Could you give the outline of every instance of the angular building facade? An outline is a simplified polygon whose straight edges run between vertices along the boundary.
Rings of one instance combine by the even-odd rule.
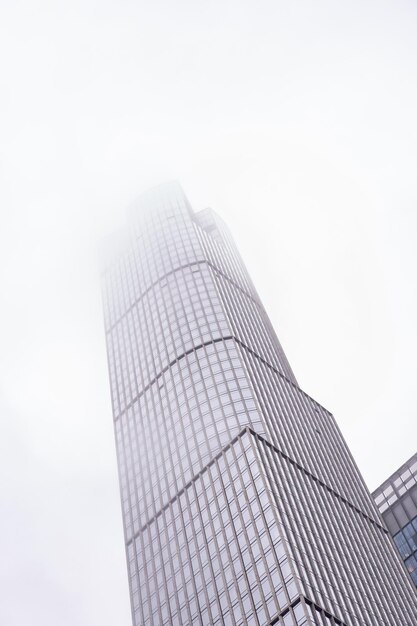
[[[194,213],[180,187],[173,182],[143,195],[131,210],[126,237],[102,274],[107,347],[133,619],[134,626],[184,625],[385,626],[417,624],[416,596],[386,529],[331,414],[300,389],[266,313],[226,227],[211,209]]]
[[[411,577],[415,586],[417,587],[417,452],[382,484],[372,495],[384,521],[404,562],[405,566]]]

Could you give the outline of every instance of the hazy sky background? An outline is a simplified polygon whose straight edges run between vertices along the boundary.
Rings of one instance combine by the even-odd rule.
[[[148,186],[171,179],[179,179],[196,210],[212,205],[229,224],[302,388],[334,413],[371,489],[416,451],[417,257],[417,5],[414,0],[349,0],[165,1],[88,0],[65,2],[4,0],[0,4],[0,204],[2,210],[0,236],[1,318],[0,333],[1,483],[0,526],[0,623],[5,626],[129,626],[130,618],[97,263],[98,241],[123,222],[126,207]]]

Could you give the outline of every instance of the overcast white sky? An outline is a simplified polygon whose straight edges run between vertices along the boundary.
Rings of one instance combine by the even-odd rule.
[[[59,1],[4,0],[0,4],[0,225],[1,322],[0,331],[1,484],[0,523],[0,623],[5,626],[129,626],[130,618],[97,267],[97,245],[102,237],[122,223],[127,205],[147,186],[178,178],[196,209],[213,206],[229,224],[302,388],[333,412],[371,489],[416,451],[417,257],[417,6],[414,0],[349,0],[166,1],[88,0]]]

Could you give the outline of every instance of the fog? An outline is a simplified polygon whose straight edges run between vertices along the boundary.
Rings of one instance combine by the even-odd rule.
[[[89,0],[65,2],[3,0],[0,6],[0,190],[1,210],[0,249],[1,305],[0,346],[1,467],[0,540],[0,623],[6,626],[129,626],[130,616],[99,285],[98,249],[103,237],[122,225],[127,206],[152,184],[178,179],[196,210],[211,205],[228,223],[302,388],[334,413],[371,490],[416,451],[417,257],[417,5],[412,0],[328,2],[322,0],[194,2]]]

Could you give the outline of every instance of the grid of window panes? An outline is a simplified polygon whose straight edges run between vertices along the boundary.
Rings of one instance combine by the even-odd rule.
[[[225,306],[230,314],[230,320],[236,330],[236,336],[245,341],[245,337],[250,337],[247,344],[252,348],[252,341],[256,352],[261,356],[265,358],[292,382],[297,383],[294,375],[274,330],[239,254],[227,228],[219,217],[210,208],[193,215],[194,222],[203,226],[203,228],[195,228],[203,249],[205,257],[214,269],[218,287]],[[245,333],[241,338],[240,333]]]
[[[107,346],[134,624],[253,624],[377,626],[392,623],[410,624],[415,605],[410,584],[382,527],[373,503],[331,414],[300,390],[280,344],[226,227],[210,209],[194,214],[178,185],[169,185],[144,196],[131,211],[129,245],[109,263],[104,275],[103,290]],[[399,576],[388,582],[389,567]],[[364,557],[372,545],[372,558]]]
[[[417,454],[415,454],[402,468],[381,485],[374,493],[375,502],[378,507],[381,514],[383,513],[417,484]]]
[[[261,625],[269,623],[298,626],[310,624],[334,625],[345,623],[304,596],[302,583],[297,577],[297,569],[288,543],[282,533],[280,515],[252,435],[246,430],[218,455],[128,543],[129,568],[131,573],[135,624],[147,625],[172,624],[183,625],[192,624]]]
[[[280,536],[272,508],[267,506],[268,497],[265,491],[264,479],[250,450],[239,439],[212,462],[133,539],[128,549],[133,569],[138,564],[138,584],[134,591],[135,624],[265,624],[291,603],[298,594],[295,585],[290,598],[285,583],[292,575],[287,565],[288,559]],[[267,502],[264,509],[261,504],[260,499]]]
[[[366,512],[371,517],[379,519],[373,502],[369,497],[369,493],[361,476],[354,466],[351,455],[332,415],[300,389],[251,352],[239,346],[245,364],[264,419],[264,428],[270,440],[293,459]]]
[[[115,424],[126,535],[129,537],[150,518],[201,468],[248,423],[262,431],[252,393],[233,341],[223,341],[205,346],[191,353],[168,369],[143,393],[137,401],[117,418]]]
[[[393,537],[395,543],[404,561],[406,567],[411,576],[412,579],[417,587],[417,517],[415,517]]]

